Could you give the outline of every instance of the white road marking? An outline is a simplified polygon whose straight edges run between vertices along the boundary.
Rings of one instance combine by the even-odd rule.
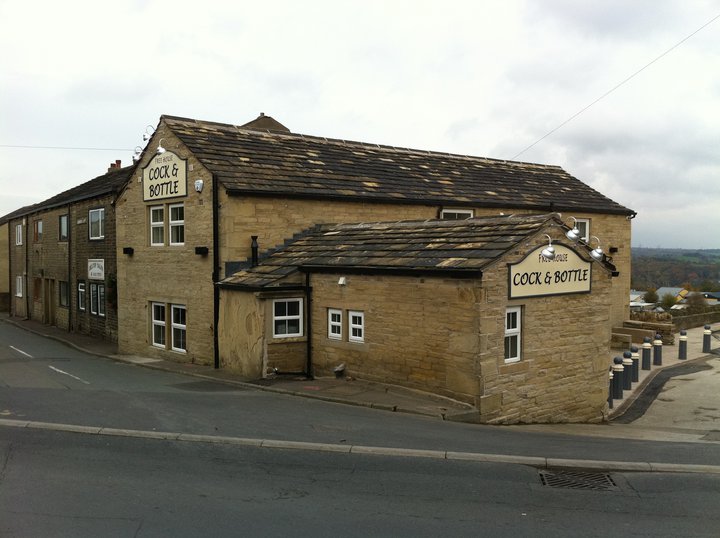
[[[69,373],[50,365],[51,366],[47,366],[52,370],[61,374],[66,375],[85,384],[90,384],[89,382],[82,379]]]
[[[11,345],[9,347],[15,351],[22,354],[29,358],[33,358],[31,355]]]

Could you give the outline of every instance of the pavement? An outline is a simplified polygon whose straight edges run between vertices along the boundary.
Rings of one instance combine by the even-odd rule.
[[[544,424],[504,426],[510,428],[561,434],[685,442],[720,442],[720,393],[714,385],[718,379],[711,374],[720,374],[720,355],[702,353],[703,327],[688,330],[688,360],[678,360],[678,345],[663,348],[663,365],[640,371],[640,379],[614,406],[604,424]],[[476,412],[474,406],[445,397],[392,385],[349,378],[308,378],[295,376],[280,376],[251,383],[230,371],[207,366],[118,354],[116,344],[81,334],[72,333],[31,320],[9,317],[7,313],[0,313],[0,322],[6,322],[39,335],[59,341],[87,353],[148,368],[172,372],[246,387],[338,403],[434,417],[446,420],[471,421]],[[672,398],[661,397],[666,390],[673,390]],[[690,384],[688,376],[694,376],[701,381]],[[697,400],[698,393],[710,399]],[[656,400],[673,405],[656,405]],[[717,348],[717,341],[713,339],[713,347]],[[702,392],[696,389],[702,384]]]

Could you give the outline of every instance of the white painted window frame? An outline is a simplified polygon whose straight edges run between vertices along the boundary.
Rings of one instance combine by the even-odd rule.
[[[149,209],[150,213],[149,217],[150,221],[150,246],[165,246],[165,206],[161,205],[158,206],[151,206]],[[155,230],[160,230],[160,241],[155,241]],[[154,219],[155,213],[159,211],[161,219],[159,221]]]
[[[463,220],[471,218],[474,218],[474,210],[472,209],[448,208],[443,210],[442,208],[440,218],[446,220]],[[457,215],[464,215],[464,218],[458,218]],[[452,217],[449,215],[453,215]]]
[[[185,244],[185,221],[184,214],[185,210],[184,203],[180,203],[176,204],[170,204],[168,207],[169,237],[169,244],[172,246],[181,246]],[[179,208],[182,210],[183,218],[181,219],[173,219],[173,210]],[[182,241],[174,241],[174,233],[176,230],[180,230],[182,234]]]
[[[303,335],[303,328],[304,324],[303,315],[304,303],[302,298],[292,297],[294,298],[285,298],[272,300],[272,320],[273,338],[286,338],[299,337]],[[299,320],[297,333],[284,333],[278,334],[276,331],[276,321],[284,321],[295,320],[295,319]],[[290,315],[288,314],[280,316],[276,315],[276,304],[281,303],[289,303],[292,302],[298,302],[298,315]]]
[[[23,245],[23,224],[17,224],[15,228],[16,233],[15,242],[15,246],[19,246]]]
[[[328,311],[328,338],[334,340],[342,340],[343,336],[342,325],[342,317],[343,313],[341,309],[329,308]],[[336,315],[337,319],[333,319]]]
[[[504,329],[503,354],[505,363],[510,363],[519,362],[522,357],[522,306],[514,306],[512,307],[506,307],[504,322],[505,331]],[[516,339],[517,343],[517,353],[512,356],[505,357],[508,339]],[[509,326],[508,322],[511,314],[514,314],[514,318],[516,321],[515,326]]]
[[[87,311],[86,310],[86,282],[78,282],[77,295],[78,305],[78,309],[83,312]]]
[[[15,296],[18,297],[23,297],[23,276],[19,275],[16,276],[15,289]]]
[[[187,311],[185,305],[173,304],[171,305],[171,349],[176,352],[185,353],[187,352]],[[183,341],[184,347],[177,345],[176,338],[176,331],[180,331],[183,335]],[[184,319],[185,323],[176,322],[175,313],[180,311],[184,312]]]
[[[151,302],[151,341],[153,346],[159,348],[166,349],[167,335],[167,308],[165,303],[155,302]],[[161,333],[163,341],[158,343],[155,338],[155,327],[161,327],[162,329]],[[156,307],[162,308],[163,319],[156,318]]]
[[[590,233],[590,219],[582,218],[578,218],[580,219],[576,219],[576,224],[581,233],[580,238],[583,242],[589,243]],[[583,233],[579,226],[584,223],[585,228],[585,232]]]
[[[348,310],[348,339],[350,342],[363,343],[365,340],[364,315],[364,311]]]
[[[105,212],[105,208],[97,208],[93,209],[90,209],[88,213],[88,236],[90,240],[99,240],[104,239],[104,228]],[[97,235],[93,235],[93,227],[94,215],[97,215],[97,221],[99,229]]]

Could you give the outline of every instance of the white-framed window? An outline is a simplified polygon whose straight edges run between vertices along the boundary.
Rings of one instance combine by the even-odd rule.
[[[105,316],[105,285],[98,283],[90,283],[90,310],[91,314],[103,317]]]
[[[105,209],[103,208],[89,210],[89,239],[93,240],[102,239],[104,238],[104,225]]]
[[[153,302],[151,303],[152,321],[152,345],[157,347],[166,348],[166,304]]]
[[[273,300],[273,337],[280,338],[301,336],[303,328],[303,298],[291,298],[289,299],[279,299]]]
[[[170,241],[170,245],[184,245],[184,231],[185,227],[184,212],[184,203],[171,205],[169,207],[169,219]]]
[[[330,308],[328,311],[328,338],[337,340],[342,339],[342,310]]]
[[[504,350],[504,359],[506,363],[516,362],[521,360],[521,312],[521,307],[507,307],[505,315]]]
[[[70,299],[69,296],[69,283],[65,281],[59,281],[59,305],[63,307],[68,307]]]
[[[15,228],[16,232],[15,243],[16,246],[19,246],[23,244],[23,225],[21,224],[17,224]]]
[[[154,206],[150,208],[150,227],[151,233],[150,242],[151,246],[164,246],[165,238],[164,206]]]
[[[172,338],[171,347],[173,351],[185,353],[187,348],[186,347],[186,308],[182,305],[171,305],[171,322]]]
[[[349,334],[348,339],[352,342],[364,342],[364,312],[360,311],[354,311],[350,310],[348,313],[348,332]]]
[[[18,297],[23,297],[23,277],[20,275],[16,276],[15,292],[15,296]]]
[[[86,308],[86,282],[78,282],[77,293],[78,310],[85,312]]]
[[[441,212],[440,218],[446,220],[463,220],[475,217],[474,216],[474,210],[470,209],[458,209],[450,208],[448,209],[442,209]]]
[[[59,241],[64,242],[68,241],[69,235],[69,217],[66,213],[66,215],[59,215],[58,239]]]
[[[589,242],[590,234],[590,219],[576,219],[576,226],[580,233],[580,239],[586,242]]]

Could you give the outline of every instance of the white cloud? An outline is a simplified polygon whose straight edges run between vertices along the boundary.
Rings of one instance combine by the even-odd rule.
[[[239,124],[265,112],[299,133],[509,159],[720,13],[717,3],[709,1],[654,0],[589,2],[566,0],[414,2],[406,1],[282,1],[259,3],[207,0],[202,5],[186,0],[140,0],[110,4],[79,0],[34,3],[0,1],[0,17],[7,22],[0,38],[0,100],[4,103],[0,144],[114,149],[110,151],[1,148],[0,186],[15,195],[0,197],[0,215],[48,197],[102,173],[116,158],[128,162],[147,124],[156,124],[161,113]],[[707,234],[690,246],[682,231],[718,224],[720,156],[716,151],[720,140],[720,83],[712,66],[718,64],[720,19],[654,63],[554,133],[519,156],[520,160],[557,164],[615,200],[639,212],[633,227],[635,244],[720,248],[720,234]],[[19,177],[27,193],[17,194]]]

